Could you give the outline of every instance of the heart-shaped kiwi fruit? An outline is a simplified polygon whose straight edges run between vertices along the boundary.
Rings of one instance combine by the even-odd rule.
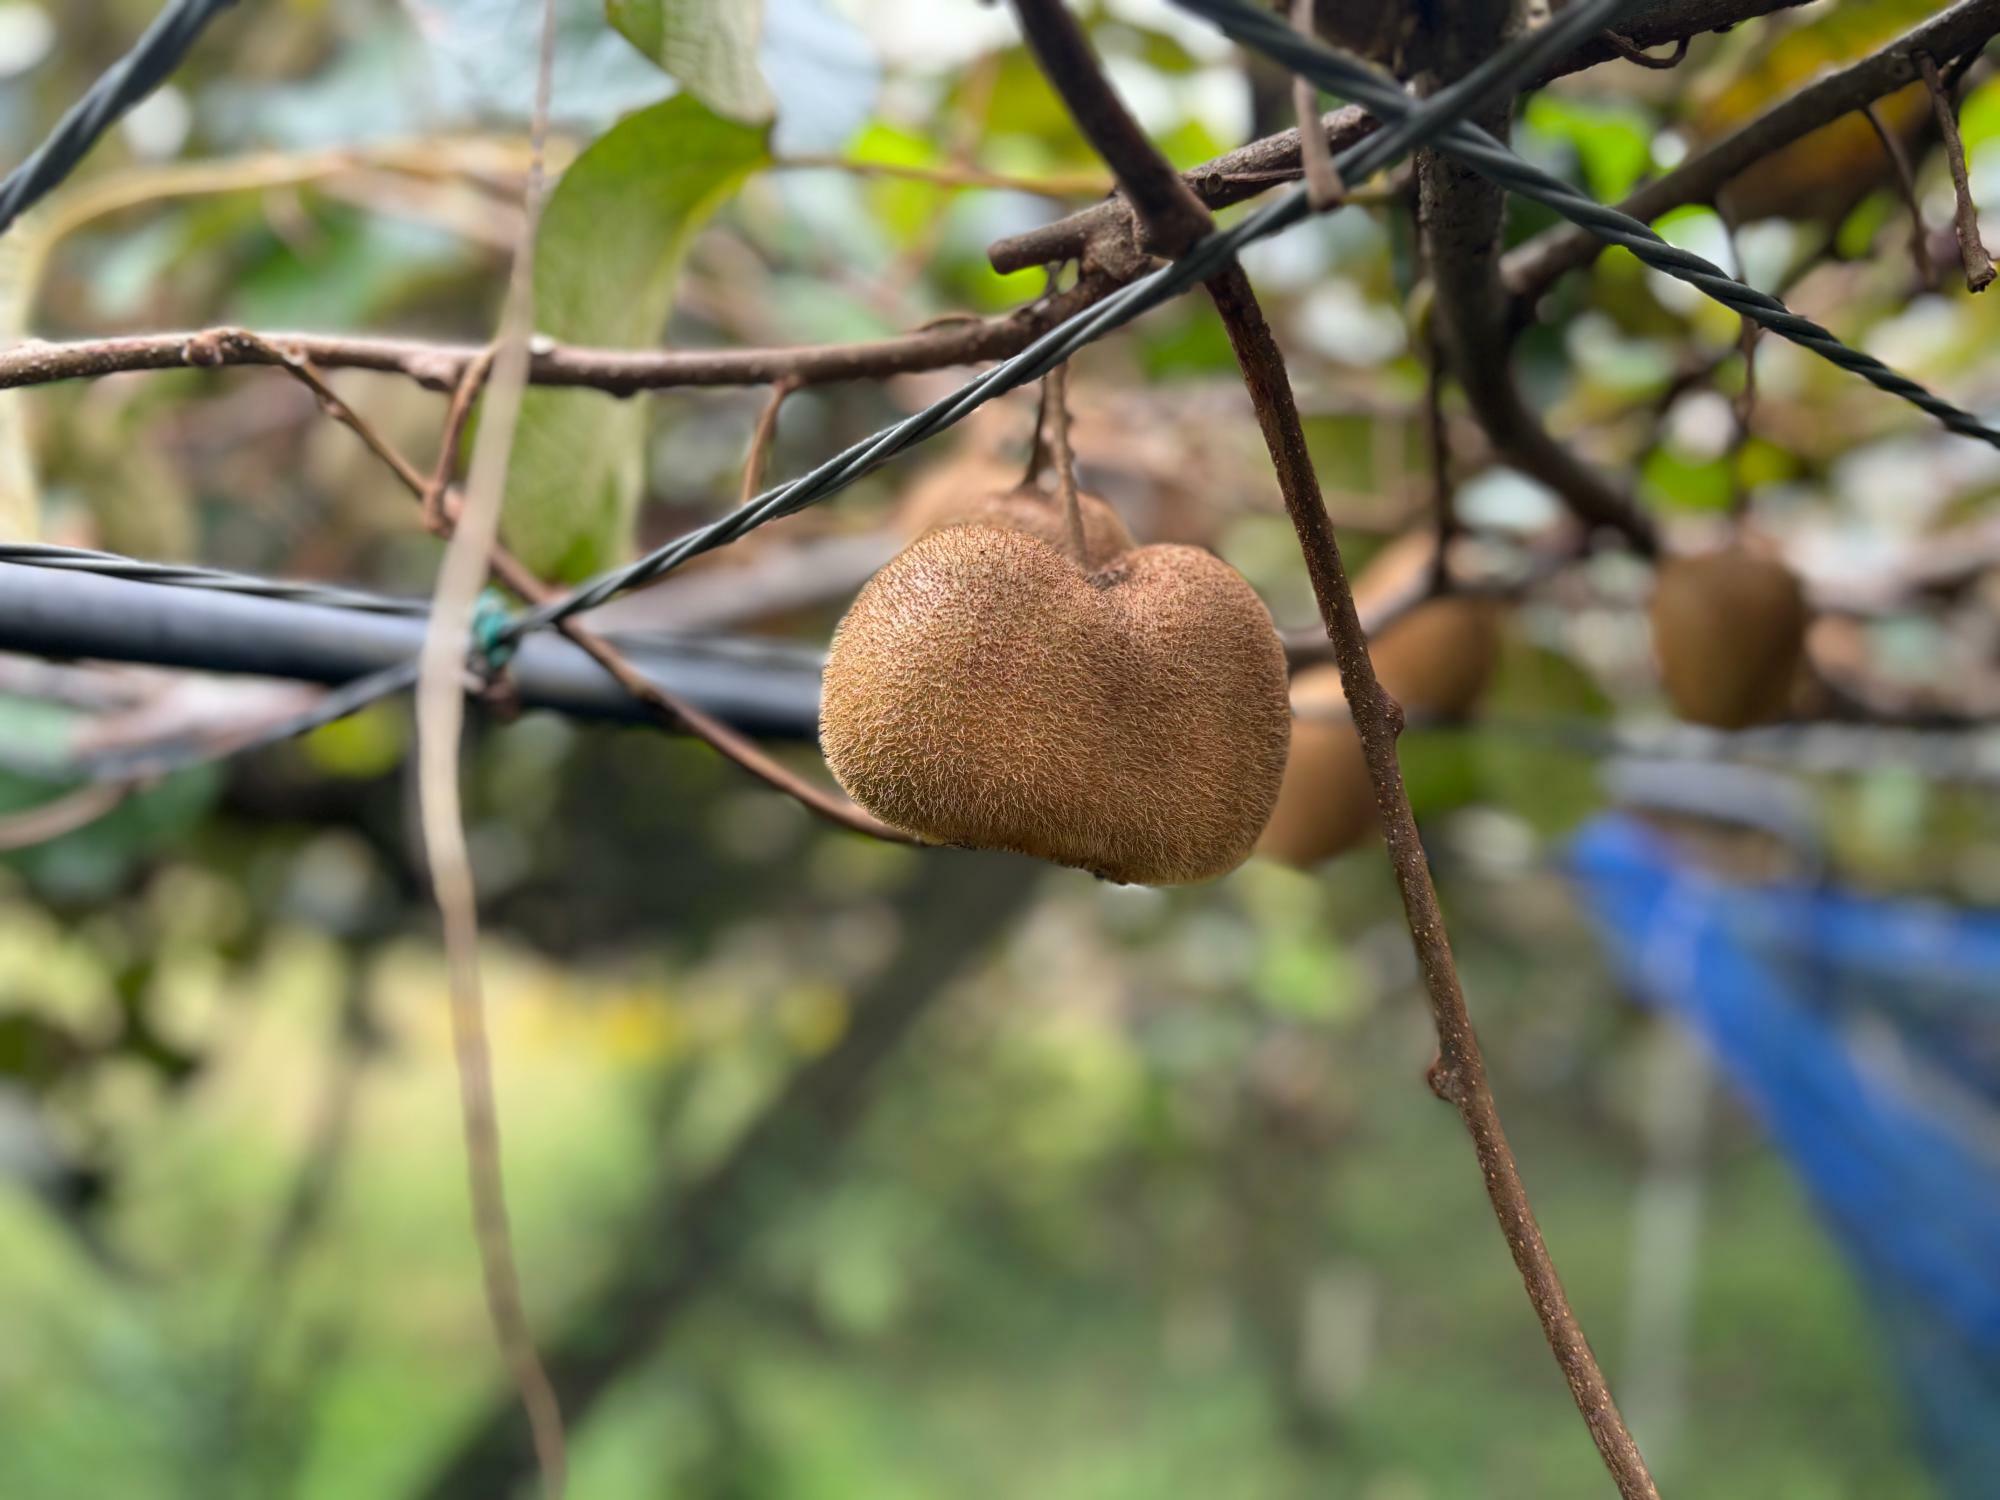
[[[1718,728],[1739,729],[1775,718],[1783,713],[1801,665],[1809,614],[1800,581],[1783,562],[1734,546],[1712,553],[1667,559],[1659,568],[1650,614],[1656,655],[1666,693],[1681,719]]]
[[[1291,699],[1296,717],[1290,756],[1278,802],[1257,851],[1303,870],[1359,844],[1379,827],[1373,789],[1336,666],[1320,665],[1303,669],[1291,682]],[[1496,599],[1459,596],[1430,600],[1398,618],[1370,642],[1370,656],[1380,683],[1411,717],[1465,714],[1483,693],[1497,663],[1503,605]],[[1426,533],[1393,542],[1355,582],[1355,598],[1364,614],[1416,584],[1436,545]]]
[[[975,492],[969,500],[965,491],[926,487],[913,491],[897,514],[904,534],[915,537],[949,526],[980,524],[1033,536],[1062,551],[1068,548],[1067,518],[1061,502],[1025,482],[1013,488]],[[1078,500],[1087,564],[1100,567],[1137,544],[1115,509],[1099,497],[1080,493]]]
[[[1178,884],[1221,875],[1247,858],[1276,801],[1290,733],[1284,653],[1263,603],[1238,573],[1208,552],[1172,544],[1135,548],[1089,569],[1035,535],[977,523],[950,526],[921,537],[866,585],[835,633],[824,677],[820,738],[830,767],[850,796],[890,824],[935,842],[1029,853],[1127,883]]]

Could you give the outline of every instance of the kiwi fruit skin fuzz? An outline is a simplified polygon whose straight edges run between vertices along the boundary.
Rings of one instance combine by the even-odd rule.
[[[1067,518],[1060,501],[1025,483],[1010,488],[985,491],[968,498],[962,489],[933,488],[914,490],[898,513],[899,526],[913,538],[947,527],[976,524],[1030,535],[1061,551],[1068,548]],[[1087,565],[1099,568],[1138,545],[1118,513],[1106,501],[1086,493],[1077,496]]]
[[[1304,870],[1360,844],[1380,828],[1373,786],[1336,666],[1324,663],[1302,669],[1292,680],[1291,699],[1295,716],[1291,752],[1277,807],[1258,844],[1258,853]],[[1370,643],[1370,658],[1382,687],[1412,716],[1457,716],[1471,709],[1490,682],[1497,663],[1504,607],[1497,599],[1460,596],[1427,601],[1395,620]],[[1412,535],[1391,544],[1354,584],[1358,608],[1366,611],[1414,586],[1436,545],[1428,535]]]
[[[820,738],[830,768],[850,797],[884,821],[932,842],[1032,854],[1125,883],[1170,885],[1221,876],[1247,858],[1277,799],[1291,728],[1283,649],[1261,599],[1232,567],[1202,549],[1162,544],[1123,551],[1102,566],[1082,567],[1062,549],[1023,531],[970,522],[930,531],[866,584],[835,633],[824,677]]]
[[[1800,581],[1784,563],[1737,546],[1709,553],[1667,559],[1660,565],[1650,611],[1655,653],[1665,690],[1679,718],[1720,729],[1741,729],[1783,715],[1802,663],[1809,612]]]

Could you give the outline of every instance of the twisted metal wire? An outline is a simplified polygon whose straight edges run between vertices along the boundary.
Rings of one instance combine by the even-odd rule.
[[[236,0],[171,0],[131,49],[100,77],[65,114],[41,145],[0,182],[0,234],[33,204],[66,179],[108,127],[149,94],[171,74],[212,19]]]
[[[1610,243],[1625,247],[1651,268],[1687,282],[1722,304],[1920,408],[1953,431],[2000,448],[2000,432],[1869,355],[1847,346],[1823,326],[1790,310],[1779,298],[1747,285],[1699,255],[1670,245],[1646,224],[1597,201],[1523,159],[1479,125],[1461,119],[1436,136],[1433,144],[1505,189],[1540,203]],[[1174,0],[1175,4],[1212,22],[1233,40],[1306,77],[1321,88],[1354,101],[1384,120],[1408,121],[1420,108],[1393,80],[1364,63],[1309,38],[1244,0]]]
[[[216,592],[223,592],[379,614],[422,615],[428,611],[427,602],[315,583],[280,580],[196,565],[152,562],[103,551],[31,542],[0,541],[0,563],[13,563],[64,571],[85,572],[127,580]]]
[[[1306,189],[1298,186],[1230,229],[1207,235],[1178,260],[1140,278],[1046,333],[1022,350],[933,405],[850,447],[799,478],[774,487],[732,512],[519,617],[509,631],[515,636],[549,626],[660,577],[698,554],[735,541],[756,527],[829,498],[897,455],[958,422],[983,403],[1041,377],[1081,348],[1224,269],[1244,246],[1296,224],[1311,213]],[[1548,24],[1517,39],[1449,88],[1418,104],[1389,83],[1397,105],[1382,112],[1391,124],[1335,156],[1335,166],[1345,180],[1361,180],[1408,151],[1448,132],[1465,116],[1511,97],[1524,80],[1639,5],[1642,0],[1580,0]]]
[[[251,733],[220,744],[191,739],[92,752],[63,768],[66,773],[101,782],[144,781],[189,769],[302,735],[354,714],[376,702],[414,687],[418,676],[418,659],[410,658],[332,688],[306,708]]]

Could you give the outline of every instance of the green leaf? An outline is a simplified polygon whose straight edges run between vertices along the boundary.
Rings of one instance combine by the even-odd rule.
[[[643,347],[655,343],[670,312],[679,263],[695,231],[769,157],[763,131],[720,119],[691,96],[680,95],[627,117],[584,151],[570,167],[548,200],[538,235],[535,274],[535,319],[538,332],[560,341],[592,346]],[[508,479],[502,537],[532,570],[553,581],[574,581],[619,560],[628,546],[643,478],[644,409],[639,403],[588,390],[535,388],[524,399]]]
[[[773,116],[773,100],[757,65],[757,52],[763,17],[763,0],[606,0],[606,14],[612,26],[715,113],[743,123],[765,123]]]
[[[1614,201],[1627,194],[1651,165],[1651,142],[1654,132],[1653,120],[1645,111],[1625,105],[1587,102],[1540,92],[1531,99],[1525,111],[1525,121],[1534,132],[1567,144],[1576,154],[1592,196],[1604,201]]]

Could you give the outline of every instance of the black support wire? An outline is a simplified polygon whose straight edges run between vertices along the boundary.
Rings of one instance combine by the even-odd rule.
[[[383,595],[331,585],[273,579],[196,565],[151,562],[102,551],[31,542],[0,541],[0,564],[11,564],[189,589],[321,605],[360,613],[426,615],[429,607],[427,600]]]
[[[42,197],[61,183],[76,167],[107,128],[161,84],[177,66],[212,19],[236,0],[171,0],[128,52],[99,78],[59,122],[40,147],[0,182],[0,234]]]

